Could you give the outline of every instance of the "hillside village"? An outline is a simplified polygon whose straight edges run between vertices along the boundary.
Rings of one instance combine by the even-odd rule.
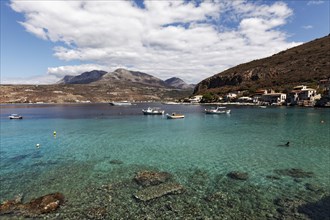
[[[203,95],[196,95],[182,100],[180,100],[184,102],[197,103],[234,103],[238,104],[271,105],[301,106],[310,107],[330,107],[330,78],[319,81],[317,88],[311,88],[305,85],[298,85],[293,87],[292,90],[286,92],[282,91],[278,91],[271,89],[260,89],[256,90],[252,95],[249,90],[241,91],[236,91],[230,92],[222,96],[209,92]]]

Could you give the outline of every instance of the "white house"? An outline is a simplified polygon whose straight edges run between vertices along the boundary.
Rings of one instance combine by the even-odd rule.
[[[288,93],[287,102],[288,103],[292,105],[297,105],[295,104],[302,103],[308,101],[313,102],[321,98],[321,95],[316,93],[318,92],[316,90],[303,85],[301,85],[293,88],[293,90]]]
[[[227,100],[228,99],[231,100],[229,99],[233,99],[237,98],[237,94],[235,93],[229,93],[225,96]]]
[[[202,99],[203,96],[201,95],[198,95],[194,96],[190,98],[189,99],[190,102],[193,103],[199,103]]]

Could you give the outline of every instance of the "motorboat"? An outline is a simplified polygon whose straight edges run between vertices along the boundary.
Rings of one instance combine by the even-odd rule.
[[[149,107],[146,109],[142,109],[143,114],[146,115],[163,115],[165,111],[160,109],[161,108],[153,108]]]
[[[229,109],[224,109],[227,107],[216,107],[218,108],[205,109],[205,113],[208,114],[230,114],[231,110]]]
[[[128,106],[132,105],[132,103],[127,101],[121,101],[117,102],[110,102],[109,104],[113,106]]]
[[[182,114],[179,114],[174,113],[170,114],[166,114],[168,120],[169,119],[180,119],[186,117]]]
[[[24,118],[20,115],[16,114],[11,114],[9,117],[9,119],[22,119]]]

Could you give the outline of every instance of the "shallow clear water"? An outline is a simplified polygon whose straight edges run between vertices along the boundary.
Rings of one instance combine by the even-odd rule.
[[[191,183],[190,173],[201,171],[207,175],[208,183],[199,193],[204,194],[216,187],[217,178],[223,179],[228,172],[235,171],[247,172],[249,176],[247,183],[267,189],[270,196],[292,192],[293,194],[302,187],[289,177],[284,177],[278,183],[264,177],[274,174],[274,170],[280,169],[299,168],[315,174],[312,179],[308,179],[308,183],[316,183],[330,193],[330,109],[294,108],[278,107],[262,109],[255,107],[229,107],[233,113],[229,115],[205,115],[203,111],[205,106],[185,105],[140,104],[126,107],[112,106],[105,104],[76,105],[1,105],[0,178],[0,200],[9,199],[20,193],[24,193],[26,200],[48,193],[59,191],[63,192],[69,200],[79,200],[76,190],[91,185],[99,185],[134,177],[135,167],[147,167],[172,173],[177,181],[188,188]],[[179,120],[168,120],[163,116],[143,116],[141,109],[150,106],[159,106],[169,112],[185,113],[186,118]],[[24,120],[8,120],[10,113],[18,113],[24,116]],[[108,162],[112,160],[119,160],[124,163],[118,166]],[[290,141],[290,147],[277,146]],[[57,132],[56,138],[53,135],[53,130]],[[35,148],[36,144],[40,144],[40,149]]]

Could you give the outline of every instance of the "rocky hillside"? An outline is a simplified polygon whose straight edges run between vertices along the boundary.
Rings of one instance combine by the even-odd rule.
[[[185,83],[182,79],[175,77],[171,77],[173,78],[170,78],[166,80],[165,81],[166,85],[170,86],[171,87],[182,89],[189,89],[194,87],[194,85],[189,84]]]
[[[284,91],[290,89],[293,85],[305,84],[314,87],[316,87],[317,82],[321,79],[330,78],[330,35],[284,51],[269,57],[236,66],[206,79],[197,84],[194,90],[194,94],[202,94],[207,92],[211,92],[221,94],[231,91],[240,90],[248,90],[252,92],[259,88],[271,88]]]

